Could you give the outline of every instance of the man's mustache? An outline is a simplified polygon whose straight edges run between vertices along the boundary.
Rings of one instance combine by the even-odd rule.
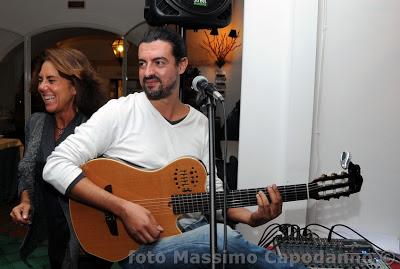
[[[156,81],[161,82],[161,79],[154,75],[149,76],[145,77],[143,79],[144,84],[147,80],[158,80]]]

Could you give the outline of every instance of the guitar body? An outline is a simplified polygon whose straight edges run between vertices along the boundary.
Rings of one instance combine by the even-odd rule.
[[[122,162],[110,159],[96,159],[88,162],[82,166],[85,175],[95,184],[104,189],[111,184],[112,194],[127,200],[141,205],[151,211],[158,222],[164,229],[161,238],[181,233],[176,223],[177,217],[172,210],[171,196],[175,194],[186,194],[204,192],[207,173],[203,164],[194,158],[186,157],[177,160],[160,169],[150,170],[136,168]],[[121,220],[116,218],[118,234],[113,236],[106,222],[105,212],[70,199],[70,211],[73,228],[81,245],[86,252],[109,261],[118,261],[128,257],[129,253],[136,250],[140,247],[128,234]]]
[[[205,182],[207,175],[204,165],[196,159],[189,157],[183,157],[157,170],[149,170],[136,168],[122,162],[110,159],[96,159],[88,162],[82,166],[84,173],[93,183],[117,196],[147,208],[154,216],[158,223],[164,228],[161,237],[176,235],[181,233],[177,225],[177,215],[194,212],[209,212],[209,194],[205,192]],[[128,234],[122,222],[112,214],[75,201],[70,199],[70,211],[73,228],[82,247],[85,251],[93,255],[109,261],[119,261],[125,258],[140,247]],[[323,175],[306,184],[278,186],[283,202],[311,199],[323,199],[327,200],[349,195],[360,191],[363,181],[358,165],[348,162],[348,171],[340,174]],[[233,208],[257,205],[256,194],[260,191],[265,191],[265,187],[229,191],[227,195],[227,208]],[[223,208],[223,192],[217,192],[215,205],[218,210]]]

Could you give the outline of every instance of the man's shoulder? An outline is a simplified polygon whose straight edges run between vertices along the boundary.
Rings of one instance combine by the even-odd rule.
[[[191,113],[193,117],[195,117],[203,121],[208,121],[208,118],[201,112],[193,107],[189,105],[190,109],[190,113]]]
[[[109,107],[107,108],[114,107],[124,107],[135,104],[135,102],[141,101],[140,100],[144,97],[140,96],[143,94],[141,93],[136,92],[126,96],[122,96],[116,99],[111,99],[102,107]]]

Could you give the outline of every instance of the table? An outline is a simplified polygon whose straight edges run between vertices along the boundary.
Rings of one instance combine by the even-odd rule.
[[[24,149],[23,145],[19,139],[13,138],[0,138],[0,150],[1,150],[14,147],[18,147],[20,156],[20,158],[22,158]]]
[[[23,155],[23,145],[19,139],[7,138],[0,138],[0,202],[10,202],[16,197],[17,191],[17,177],[18,163]]]

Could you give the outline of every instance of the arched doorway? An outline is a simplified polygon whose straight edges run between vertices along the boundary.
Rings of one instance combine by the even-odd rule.
[[[68,47],[77,49],[81,51],[86,55],[108,85],[110,90],[110,98],[116,98],[122,95],[122,90],[117,88],[122,87],[122,67],[119,61],[114,56],[111,45],[116,38],[121,37],[118,34],[103,30],[97,29],[78,27],[56,29],[38,33],[30,37],[30,59],[34,60],[39,54],[47,48],[54,47]],[[8,128],[1,128],[4,135],[11,137],[16,137],[23,141],[24,139],[24,126],[27,115],[36,112],[44,110],[42,101],[34,91],[31,94],[30,102],[26,105],[24,100],[28,100],[25,95],[27,90],[24,86],[24,38],[20,37],[19,41],[4,57],[0,63],[0,80],[1,97],[0,111],[5,111],[1,113],[7,116]],[[133,91],[135,89],[131,86],[137,81],[137,48],[133,43],[129,49],[127,56],[127,65],[130,71],[126,78]],[[23,112],[28,110],[28,113]]]

